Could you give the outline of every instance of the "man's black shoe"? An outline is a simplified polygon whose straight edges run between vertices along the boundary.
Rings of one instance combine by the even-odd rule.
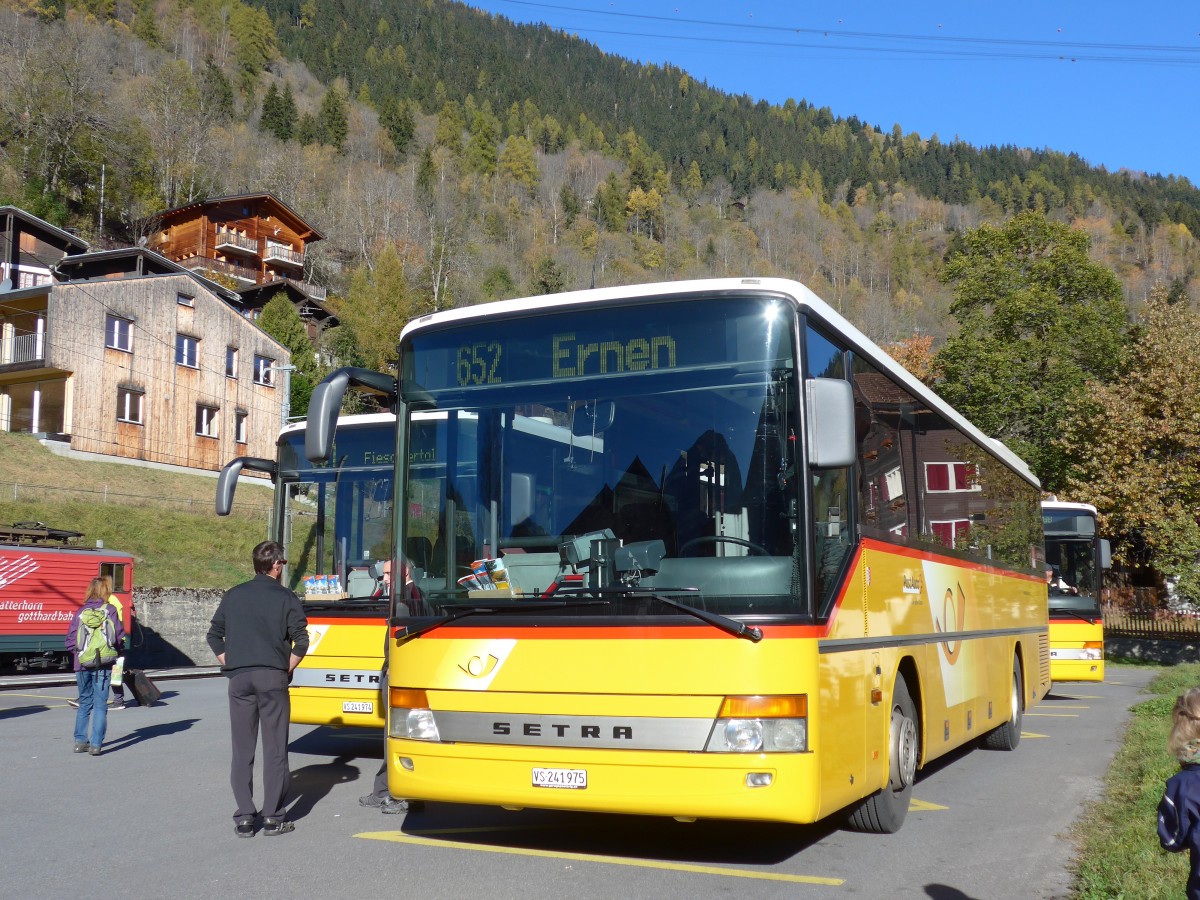
[[[238,837],[248,838],[254,836],[255,831],[254,822],[252,819],[237,822],[235,826],[235,832]]]
[[[264,819],[263,828],[263,834],[266,836],[275,836],[290,833],[295,830],[295,823],[278,819]]]

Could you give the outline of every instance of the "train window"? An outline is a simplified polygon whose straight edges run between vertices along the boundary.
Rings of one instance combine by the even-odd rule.
[[[112,584],[112,589],[114,593],[121,593],[128,590],[127,583],[127,571],[128,567],[126,564],[108,563],[102,563],[100,567],[100,575],[110,577]]]

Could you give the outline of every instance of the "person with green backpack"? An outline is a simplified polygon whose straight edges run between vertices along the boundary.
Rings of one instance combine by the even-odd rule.
[[[107,586],[102,576],[91,579],[84,603],[72,618],[65,640],[66,649],[72,652],[79,694],[74,734],[74,752],[99,756],[107,727],[107,700],[112,672],[124,642],[124,629],[120,618],[109,603]]]

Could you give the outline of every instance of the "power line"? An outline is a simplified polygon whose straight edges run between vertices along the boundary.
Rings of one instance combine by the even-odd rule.
[[[1200,64],[1200,47],[1183,45],[1071,41],[896,33],[712,20],[616,11],[521,0],[496,0],[510,5],[617,18],[721,29],[720,36],[662,34],[640,31],[613,31],[586,26],[546,25],[555,29],[582,33],[708,43],[734,44],[751,47],[771,47],[911,55],[925,54],[927,58],[992,59],[1078,61],[1194,66]],[[727,33],[729,29],[761,33],[818,36],[826,40],[820,43],[804,43],[733,38]],[[965,48],[954,50],[938,50],[931,47],[869,46],[828,42],[847,39],[912,43],[930,45],[963,44]],[[969,48],[977,46],[1045,48],[1049,53],[981,52]],[[1192,58],[1171,58],[1171,54],[1193,54]],[[1131,53],[1164,54],[1162,58],[1155,56],[1136,56]],[[1113,54],[1095,54],[1103,50],[1118,51]]]

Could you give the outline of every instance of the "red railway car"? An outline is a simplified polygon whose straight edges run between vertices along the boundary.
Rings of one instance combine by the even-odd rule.
[[[113,593],[121,600],[123,625],[128,633],[132,624],[133,557],[127,553],[99,548],[65,547],[22,542],[30,535],[13,532],[39,530],[30,528],[18,529],[0,529],[0,539],[18,538],[16,542],[0,542],[0,666],[25,671],[31,669],[70,668],[72,662],[65,650],[65,636],[71,617],[84,601],[90,580],[100,574],[112,577]],[[39,540],[55,540],[56,535],[46,535]]]

